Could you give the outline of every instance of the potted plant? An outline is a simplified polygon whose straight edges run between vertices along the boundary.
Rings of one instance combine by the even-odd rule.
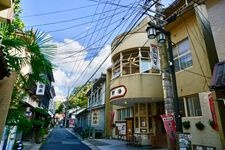
[[[203,130],[205,126],[204,125],[200,120],[199,122],[195,123],[196,128],[200,130]]]
[[[185,129],[189,129],[190,127],[190,121],[188,120],[183,122],[182,123],[182,124]]]

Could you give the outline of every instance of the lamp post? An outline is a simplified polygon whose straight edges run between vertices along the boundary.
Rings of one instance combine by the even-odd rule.
[[[171,76],[172,84],[173,100],[173,104],[174,108],[173,109],[175,118],[176,126],[176,131],[180,133],[182,133],[183,132],[182,127],[181,118],[179,110],[179,104],[177,90],[176,80],[175,69],[173,57],[173,51],[171,38],[171,34],[169,31],[165,30],[161,27],[157,26],[154,24],[150,22],[149,23],[148,22],[149,26],[146,30],[149,39],[155,39],[157,36],[157,41],[162,44],[166,42],[166,38],[167,38],[167,42],[168,46],[167,52],[169,56],[169,67]]]

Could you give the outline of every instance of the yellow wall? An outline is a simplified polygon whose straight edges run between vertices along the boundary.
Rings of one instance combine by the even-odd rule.
[[[173,27],[169,29],[171,32],[171,38],[173,43],[177,43],[182,40],[188,37],[190,43],[192,59],[193,61],[193,66],[182,71],[177,72],[176,75],[178,91],[178,96],[183,96],[201,92],[210,90],[209,89],[208,87],[210,83],[211,73],[209,66],[209,63],[207,58],[207,54],[205,46],[203,37],[199,27],[198,26],[197,21],[195,16],[190,16],[192,17],[184,18],[180,17],[175,23]]]

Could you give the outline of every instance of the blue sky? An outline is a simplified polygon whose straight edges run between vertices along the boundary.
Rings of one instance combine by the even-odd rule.
[[[21,15],[27,29],[32,27],[47,33],[53,37],[54,43],[58,45],[58,47],[54,62],[58,67],[54,70],[55,84],[55,88],[58,99],[64,99],[68,95],[68,91],[71,92],[75,86],[79,86],[85,83],[94,73],[101,64],[102,62],[106,62],[99,68],[99,70],[94,77],[98,77],[100,73],[110,66],[110,57],[107,56],[110,54],[110,45],[114,37],[122,32],[126,31],[136,17],[134,16],[142,9],[137,2],[141,0],[116,0],[112,1],[102,0],[29,0],[21,0],[22,7],[23,11]],[[174,0],[162,0],[163,4],[167,5]],[[108,57],[108,60],[104,60]]]

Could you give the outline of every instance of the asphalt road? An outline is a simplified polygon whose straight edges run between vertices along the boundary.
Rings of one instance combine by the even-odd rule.
[[[89,147],[84,144],[76,137],[69,132],[64,128],[62,128],[56,127],[58,128],[54,128],[53,130],[46,140],[42,145],[40,149],[41,150],[92,150]]]

